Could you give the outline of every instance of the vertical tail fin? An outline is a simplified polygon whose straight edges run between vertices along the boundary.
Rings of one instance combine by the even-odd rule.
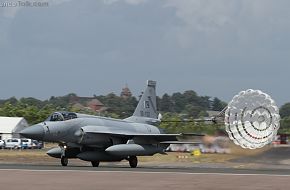
[[[151,122],[150,123],[158,118],[157,108],[156,99],[156,81],[148,80],[147,82],[147,86],[139,101],[139,102],[132,116],[124,120],[145,123]]]
[[[147,86],[134,112],[133,116],[142,117],[154,118],[157,119],[158,114],[156,108],[156,89],[155,91],[156,85],[156,81],[148,80],[147,82]]]

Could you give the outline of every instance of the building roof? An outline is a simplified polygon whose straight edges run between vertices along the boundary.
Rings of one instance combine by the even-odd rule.
[[[104,104],[97,99],[95,98],[93,99],[86,104],[91,105],[95,105],[100,106],[104,106]]]
[[[14,132],[16,127],[23,122],[23,125],[27,125],[27,124],[26,120],[22,117],[4,117],[0,116],[0,133],[10,133]]]

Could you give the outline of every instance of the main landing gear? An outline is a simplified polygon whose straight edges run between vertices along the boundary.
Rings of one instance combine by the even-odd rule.
[[[94,167],[98,167],[100,162],[98,161],[91,161],[92,166]]]
[[[138,161],[137,156],[129,156],[125,159],[128,160],[129,164],[131,168],[136,168],[138,164]],[[63,166],[67,166],[69,161],[68,158],[69,157],[65,155],[63,151],[60,161],[61,161],[61,165]],[[91,165],[94,167],[98,167],[100,163],[100,161],[91,161]]]
[[[130,167],[132,168],[136,168],[138,164],[138,160],[136,156],[129,156],[128,160],[129,162]]]

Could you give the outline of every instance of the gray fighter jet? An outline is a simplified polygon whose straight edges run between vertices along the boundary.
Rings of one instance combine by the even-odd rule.
[[[182,136],[182,134],[164,134],[162,130],[155,126],[160,123],[160,117],[157,112],[156,107],[156,82],[148,80],[146,88],[132,116],[123,120],[82,114],[69,112],[56,112],[49,116],[47,120],[41,123],[32,126],[21,131],[20,134],[24,137],[47,142],[54,142],[59,143],[59,147],[51,149],[47,153],[48,155],[56,158],[60,158],[62,166],[67,166],[69,158],[78,158],[85,161],[90,161],[93,167],[98,167],[100,162],[128,160],[131,167],[136,168],[138,163],[137,156],[149,156],[158,153],[164,154],[165,149],[173,142],[176,141],[178,136]]]
[[[25,129],[20,132],[22,136],[36,140],[59,143],[59,147],[50,150],[46,153],[53,157],[60,158],[62,166],[67,166],[69,158],[78,158],[92,163],[92,166],[97,167],[101,161],[115,161],[128,160],[131,167],[136,168],[138,163],[137,156],[149,156],[158,153],[164,154],[165,149],[172,143],[180,143],[177,138],[185,134],[164,134],[162,130],[155,126],[161,122],[161,116],[157,113],[156,106],[156,94],[155,89],[156,85],[156,81],[147,81],[147,86],[132,116],[123,120],[82,114],[69,112],[55,112],[45,121]],[[279,110],[274,101],[270,96],[258,90],[249,90],[240,92],[219,115],[210,120],[217,122],[216,118],[223,115],[227,133],[234,143],[245,148],[260,148],[270,143],[274,138],[279,128],[279,120],[280,122]],[[189,134],[193,136],[199,134]]]

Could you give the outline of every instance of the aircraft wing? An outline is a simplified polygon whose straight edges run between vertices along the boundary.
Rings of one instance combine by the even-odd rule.
[[[89,131],[84,133],[87,133],[103,135],[108,135],[118,137],[122,137],[130,139],[137,138],[141,139],[145,139],[159,141],[177,141],[177,136],[180,136],[180,134],[147,134],[129,133],[121,133],[101,131]]]
[[[128,139],[141,139],[146,141],[146,140],[150,141],[165,142],[167,141],[176,142],[178,141],[177,137],[190,136],[203,136],[203,134],[191,133],[168,134],[147,134],[129,131],[123,130],[110,130],[106,127],[97,126],[99,127],[93,126],[84,126],[86,127],[82,127],[83,132],[89,134],[104,135],[108,135],[116,137],[122,137]]]

